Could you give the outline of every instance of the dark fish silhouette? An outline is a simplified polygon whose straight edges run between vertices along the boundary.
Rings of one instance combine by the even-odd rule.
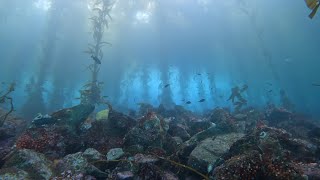
[[[201,76],[201,73],[197,73],[197,75]]]
[[[310,19],[312,19],[315,15],[320,5],[320,4],[319,0],[305,0],[305,2],[309,9],[313,10],[312,11],[309,16]]]
[[[274,90],[269,90],[268,93],[270,93]]]
[[[97,64],[101,64],[101,62],[99,58],[93,55],[91,55],[91,57]]]
[[[320,84],[317,84],[313,83],[312,86],[320,86]]]
[[[191,101],[187,101],[186,104],[191,104]]]
[[[202,99],[197,102],[203,103],[201,102],[205,102],[205,99]]]
[[[170,86],[170,84],[166,84],[164,87],[166,88]]]

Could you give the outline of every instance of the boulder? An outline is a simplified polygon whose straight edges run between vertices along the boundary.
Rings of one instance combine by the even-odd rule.
[[[140,145],[144,147],[145,149],[149,147],[158,147],[162,148],[164,141],[165,141],[166,133],[168,129],[166,122],[158,118],[158,116],[153,113],[149,113],[139,121],[138,125],[137,125],[127,133],[124,139],[124,144],[126,147],[134,145]]]
[[[67,170],[72,172],[72,174],[78,174],[89,175],[93,176],[97,178],[105,178],[109,175],[108,174],[100,170],[92,164],[93,162],[89,160],[93,160],[92,157],[100,157],[100,154],[93,150],[87,150],[87,152],[85,153],[79,152],[74,154],[70,154],[66,156],[61,160],[57,164],[56,166],[58,173],[62,174],[63,173]],[[95,152],[93,153],[88,153],[88,151]],[[91,154],[90,156],[87,155]],[[96,155],[91,155],[94,154]]]
[[[32,180],[29,176],[29,174],[25,171],[17,168],[11,167],[13,168],[8,168],[0,169],[0,179],[3,180]]]
[[[24,171],[28,173],[30,178],[33,179],[49,179],[53,174],[53,163],[44,156],[44,155],[31,150],[24,149],[22,150],[18,150],[12,154],[10,158],[8,159],[4,165],[4,168],[17,168]]]
[[[207,169],[209,165],[213,165],[221,156],[229,150],[232,144],[244,136],[244,134],[240,133],[229,133],[231,134],[220,135],[213,138],[208,138],[202,141],[191,153],[189,157],[188,164],[192,167],[204,173],[207,173]]]
[[[168,133],[172,136],[176,137],[180,137],[183,141],[185,141],[189,139],[190,139],[191,136],[190,135],[187,131],[187,127],[183,126],[185,125],[180,124],[176,124],[172,122],[169,125],[170,129],[169,127]]]
[[[91,148],[86,149],[83,153],[83,156],[89,161],[91,162],[100,160],[104,159],[104,156],[99,152],[95,149]]]
[[[124,154],[124,150],[123,152],[122,148],[116,148],[109,150],[109,152],[107,154],[107,160],[109,161],[116,160],[123,156]]]
[[[220,108],[215,108],[208,118],[211,122],[216,124],[218,128],[222,130],[226,133],[230,132],[234,132],[236,129],[236,124],[235,120],[231,117],[230,113],[224,109]]]
[[[223,156],[224,162],[214,169],[214,179],[276,179],[303,179],[303,171],[295,165],[299,162],[313,161],[316,160],[315,146],[304,140],[300,140],[292,138],[292,135],[284,130],[265,126],[263,126],[247,135],[233,144],[228,152]]]
[[[155,129],[151,129],[147,131],[143,130],[144,129],[137,127],[135,127],[130,131],[126,135],[124,139],[124,144],[126,147],[134,145],[139,145],[143,147],[143,148],[147,148],[149,146],[153,146],[160,147],[162,143],[162,141],[160,137],[159,131],[158,131]]]

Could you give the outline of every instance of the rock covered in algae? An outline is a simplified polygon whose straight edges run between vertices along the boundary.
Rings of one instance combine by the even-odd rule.
[[[15,142],[20,133],[26,128],[28,122],[24,119],[16,117],[17,116],[10,115],[6,120],[3,125],[4,126],[0,127],[0,166],[3,165],[4,161],[3,161],[6,156],[7,155],[11,152],[12,148],[15,144]],[[0,108],[0,117],[1,117],[7,112]]]
[[[56,165],[57,170],[60,174],[65,172],[67,170],[71,171],[74,174],[79,174],[81,173],[85,175],[90,175],[99,178],[105,178],[109,175],[108,174],[100,170],[92,164],[91,163],[95,161],[97,161],[96,158],[100,157],[104,157],[97,151],[92,150],[94,149],[87,149],[84,153],[80,152],[72,154],[70,154],[66,156],[61,160]],[[104,159],[100,159],[98,160],[103,160]],[[90,156],[87,155],[90,154]]]
[[[26,171],[16,168],[12,167],[14,168],[6,168],[0,169],[0,179],[3,180],[32,180],[32,178],[30,178],[28,173]]]
[[[277,180],[284,179],[304,179],[303,172],[296,165],[297,162],[304,159],[299,158],[299,154],[306,150],[306,143],[303,143],[292,138],[291,134],[287,133],[285,130],[268,127],[266,126],[252,132],[236,142],[232,145],[228,153],[224,155],[225,162],[214,169],[214,175],[215,179],[273,179]]]
[[[31,150],[24,149],[22,150],[18,150],[12,154],[12,156],[8,159],[4,165],[4,168],[17,168],[24,171],[28,173],[30,178],[33,179],[49,179],[53,174],[53,163],[49,160],[42,154],[35,152]]]
[[[184,125],[171,122],[169,125],[170,127],[168,131],[168,133],[172,136],[176,137],[180,137],[181,139],[185,141],[191,138],[190,134],[187,132],[187,128],[189,127],[184,126]]]
[[[80,136],[80,127],[81,123],[87,119],[94,109],[94,106],[90,105],[85,105],[81,104],[76,106],[58,111],[50,115],[37,117],[32,123],[31,127],[24,131],[17,140],[16,143],[18,149],[30,149],[34,150],[38,152],[45,153],[48,157],[53,158],[60,158],[66,155],[66,153],[71,153],[78,152],[82,148]]]
[[[124,143],[126,147],[134,145],[140,145],[144,147],[144,148],[153,147],[162,147],[166,137],[166,135],[168,128],[167,123],[162,120],[154,113],[149,113],[139,121],[139,123],[127,133],[124,139]]]

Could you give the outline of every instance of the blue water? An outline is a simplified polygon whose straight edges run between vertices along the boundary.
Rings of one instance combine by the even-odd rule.
[[[294,105],[297,112],[319,117],[320,87],[312,86],[312,83],[320,83],[320,63],[319,58],[320,32],[320,16],[316,15],[312,20],[307,17],[310,12],[303,0],[227,0],[116,0],[111,12],[112,20],[102,39],[113,44],[103,48],[104,55],[98,79],[104,83],[102,95],[108,96],[108,100],[116,107],[124,111],[139,108],[138,103],[149,103],[154,105],[165,104],[169,107],[173,104],[181,105],[190,110],[199,112],[219,106],[233,108],[231,102],[227,100],[231,93],[231,87],[247,84],[249,88],[243,95],[249,106],[264,108],[268,102],[281,106],[279,90],[283,89]],[[0,82],[16,82],[16,90],[12,95],[17,113],[27,106],[37,112],[47,113],[62,108],[78,104],[79,91],[91,78],[87,67],[92,61],[89,55],[83,52],[92,41],[92,26],[88,18],[92,16],[92,3],[88,0],[1,0],[0,5]],[[45,105],[34,104],[30,107],[27,102],[33,101],[25,88],[32,77],[38,82],[40,95]],[[203,98],[207,100],[202,103],[197,102]],[[171,84],[168,88],[163,88],[167,84]],[[185,101],[192,101],[189,106]],[[1,89],[7,88],[3,84]]]

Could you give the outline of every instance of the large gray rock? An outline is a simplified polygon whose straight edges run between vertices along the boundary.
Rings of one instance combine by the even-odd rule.
[[[127,133],[124,139],[124,145],[127,147],[135,145],[139,145],[143,147],[145,149],[150,146],[161,147],[162,142],[159,134],[157,130],[155,129],[146,131],[139,127],[135,127]]]
[[[129,131],[126,135],[124,139],[124,145],[127,147],[134,145],[139,145],[143,147],[145,149],[149,147],[158,147],[162,148],[163,144],[165,140],[165,136],[168,129],[167,123],[158,118],[155,114],[153,115],[148,115],[144,118],[140,120],[139,124],[137,125]]]
[[[4,165],[4,168],[8,168],[12,167],[20,169],[27,172],[29,175],[31,179],[49,179],[53,174],[53,165],[51,161],[47,159],[46,158],[43,154],[38,153],[31,150],[24,149],[22,150],[18,150],[15,152],[13,154],[6,162]]]
[[[188,164],[192,167],[204,173],[207,173],[208,166],[211,165],[211,166],[225,153],[229,150],[232,144],[244,136],[244,134],[240,133],[231,133],[229,134],[221,135],[217,136],[214,138],[208,138],[202,141],[191,153],[189,157]]]
[[[109,150],[109,152],[107,154],[107,160],[111,161],[114,160],[118,159],[125,154],[124,153],[124,152],[122,148],[116,148]]]
[[[94,160],[95,158],[100,156],[99,154],[91,155],[93,154],[92,153],[88,153],[89,151],[94,152],[98,152],[91,149],[87,149],[84,153],[80,152],[73,154],[68,155],[63,158],[57,165],[57,169],[58,173],[63,173],[66,171],[70,171],[74,174],[79,174],[81,173],[85,175],[91,175],[98,178],[105,178],[109,175],[108,174],[98,169],[98,168],[91,164],[93,162],[89,160]],[[91,154],[89,157],[87,154]]]
[[[3,168],[5,169],[0,169],[0,180],[31,180],[31,178],[30,178],[28,173],[26,171],[16,168]]]
[[[212,123],[210,128],[207,129],[203,131],[199,132],[193,136],[187,141],[182,144],[179,147],[177,154],[182,161],[187,162],[188,160],[187,158],[200,142],[208,138],[213,138],[223,133],[224,132],[219,129],[217,129],[214,123]]]
[[[176,137],[180,137],[183,141],[185,141],[191,138],[190,134],[186,131],[187,127],[181,124],[176,124],[173,122],[171,122],[169,127],[170,127],[168,131],[168,133],[172,136]]]
[[[112,110],[109,114],[108,121],[107,119],[106,124],[107,134],[111,136],[124,137],[125,134],[136,125],[136,120],[124,114]]]
[[[104,159],[104,157],[100,152],[95,149],[91,148],[86,149],[83,153],[83,155],[88,161],[93,162],[91,161],[96,161]]]

